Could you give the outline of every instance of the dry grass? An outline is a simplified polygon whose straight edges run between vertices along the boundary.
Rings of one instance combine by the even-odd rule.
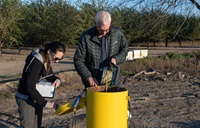
[[[6,83],[1,85],[0,87],[1,93],[0,94],[0,98],[4,98],[5,99],[10,98],[14,98],[16,90],[18,86],[18,82],[8,82]]]
[[[200,53],[196,53],[198,52],[194,53],[168,53],[162,56],[158,57],[148,57],[141,59],[136,59],[132,61],[125,63],[122,64],[122,74],[125,75],[131,74],[139,72],[143,70],[154,70],[166,72],[182,71],[191,72],[196,72],[200,71]]]
[[[59,88],[63,89],[62,88],[73,90],[83,90],[81,89],[85,86],[82,85],[81,79],[77,72],[75,71],[69,71],[71,72],[67,72],[59,73],[58,75],[60,78],[62,82],[61,86]]]
[[[196,47],[196,46],[199,47],[200,41],[182,41],[181,44],[181,46],[180,46],[179,42],[170,42],[168,43],[168,47]],[[166,43],[165,45],[165,42],[156,42],[155,45],[155,47],[165,47]],[[133,43],[132,46],[137,46],[135,47],[139,46],[137,47],[144,46],[145,46],[146,48],[147,44],[148,43]],[[154,43],[153,42],[149,42],[149,46],[152,47],[154,47]]]

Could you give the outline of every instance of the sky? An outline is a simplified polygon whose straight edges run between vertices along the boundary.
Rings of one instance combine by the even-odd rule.
[[[122,5],[124,6],[129,7],[139,10],[141,10],[139,9],[143,6],[145,6],[146,9],[147,8],[151,9],[151,7],[156,7],[157,4],[158,6],[157,5],[158,9],[161,5],[164,7],[164,5],[160,3],[162,2],[160,1],[164,1],[165,0],[101,0],[105,2],[106,1],[109,3],[112,3],[112,5],[118,5],[118,4],[123,2],[127,3]],[[181,1],[181,4],[180,4],[174,8],[170,8],[169,11],[171,11],[173,14],[173,10],[175,13],[175,11],[180,14],[187,15],[190,11],[190,15],[200,16],[200,10],[198,10],[196,6],[193,4],[192,4],[190,0],[177,0],[177,2]],[[75,5],[75,1],[78,1],[76,0],[69,0],[72,5]],[[82,2],[91,3],[90,0],[81,0]],[[169,4],[174,4],[172,3],[176,0],[167,0],[173,2]],[[200,4],[200,0],[196,0],[196,2]],[[141,4],[137,4],[140,3],[142,1],[143,3]],[[142,8],[143,10],[144,8],[144,7]],[[97,1],[99,0],[95,0]]]
[[[98,1],[108,2],[109,4],[112,3],[112,5],[117,5],[121,2],[125,2],[127,4],[121,4],[124,6],[133,8],[140,11],[141,7],[142,7],[143,10],[145,8],[141,6],[146,6],[145,9],[152,9],[154,6],[156,9],[157,4],[159,8],[160,5],[158,4],[160,4],[162,0],[100,0]],[[187,15],[190,10],[192,10],[190,14],[191,15],[200,16],[200,10],[199,10],[192,4],[191,4],[190,0],[181,0],[183,4],[176,7],[176,9],[173,8],[168,10],[172,10],[171,11],[172,14],[174,10],[175,11],[180,14]],[[77,5],[75,3],[79,0],[65,0],[63,1],[67,1],[73,6]],[[91,0],[81,0],[82,3],[91,3]],[[33,1],[35,0],[22,0],[22,2],[28,2]],[[200,4],[200,0],[196,0],[196,2]],[[140,1],[143,1],[143,4],[138,4],[138,3],[142,2]],[[175,0],[171,0],[172,3]],[[56,1],[58,0],[54,0]],[[99,0],[95,0],[97,1]]]

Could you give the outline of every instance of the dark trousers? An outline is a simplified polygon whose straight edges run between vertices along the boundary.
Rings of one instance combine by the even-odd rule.
[[[26,100],[16,97],[16,102],[18,106],[18,110],[20,117],[20,126],[22,126],[24,128],[41,128],[42,121],[43,107],[40,105],[34,102],[35,101]]]

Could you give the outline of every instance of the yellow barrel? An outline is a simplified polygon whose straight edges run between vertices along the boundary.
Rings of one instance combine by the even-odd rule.
[[[86,100],[87,98],[86,107],[86,122],[87,128],[127,128],[128,124],[127,120],[128,106],[128,98],[129,100],[128,94],[128,90],[124,88],[112,87],[100,86],[96,86],[98,87],[91,87],[87,88],[87,93]]]

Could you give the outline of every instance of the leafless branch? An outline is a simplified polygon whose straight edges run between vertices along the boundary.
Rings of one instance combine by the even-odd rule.
[[[198,9],[200,10],[200,4],[195,0],[190,0],[197,8]]]

